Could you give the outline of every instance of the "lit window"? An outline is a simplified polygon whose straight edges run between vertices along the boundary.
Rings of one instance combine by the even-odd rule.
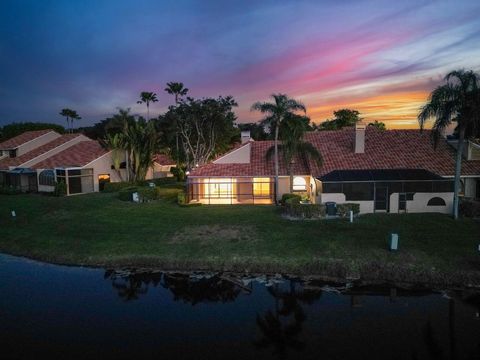
[[[306,182],[305,178],[301,177],[294,177],[293,182],[293,191],[306,191]]]
[[[254,178],[253,187],[254,196],[259,197],[265,196],[266,197],[270,196],[270,178]]]

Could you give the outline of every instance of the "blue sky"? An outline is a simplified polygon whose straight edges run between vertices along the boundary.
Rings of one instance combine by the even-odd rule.
[[[173,99],[163,91],[167,81],[183,81],[195,97],[233,95],[240,104],[236,111],[240,122],[260,119],[259,115],[248,110],[254,101],[266,100],[270,93],[283,92],[304,102],[312,119],[317,122],[327,119],[334,109],[346,107],[359,109],[367,121],[382,120],[392,127],[413,127],[418,108],[426,99],[430,91],[448,71],[458,68],[480,70],[480,1],[180,1],[72,1],[68,0],[46,1],[3,0],[0,4],[0,125],[16,121],[43,121],[64,123],[58,112],[65,107],[75,108],[83,118],[77,125],[88,125],[114,113],[117,107],[131,107],[134,113],[145,114],[145,109],[136,103],[140,91],[156,91],[160,100],[150,108],[153,115],[163,112]]]

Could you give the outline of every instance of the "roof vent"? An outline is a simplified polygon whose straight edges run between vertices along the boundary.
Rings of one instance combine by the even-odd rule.
[[[355,153],[364,153],[365,149],[365,135],[366,125],[360,122],[355,125],[355,140],[354,149]]]

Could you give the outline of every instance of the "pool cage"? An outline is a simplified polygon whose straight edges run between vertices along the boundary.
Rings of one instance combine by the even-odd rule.
[[[244,178],[238,177],[236,178],[189,178],[187,184],[187,203],[216,204],[274,204],[275,184],[272,178]]]

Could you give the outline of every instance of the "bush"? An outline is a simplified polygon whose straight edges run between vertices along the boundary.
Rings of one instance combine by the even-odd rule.
[[[345,217],[349,216],[349,211],[353,211],[354,216],[355,215],[359,214],[360,210],[360,205],[355,203],[346,203],[342,204],[337,204],[337,214],[341,217]]]
[[[140,187],[142,188],[138,188],[138,190],[139,198],[140,202],[146,202],[154,200],[158,200],[160,197],[160,188],[156,187]]]
[[[174,176],[177,180],[178,182],[182,182],[185,181],[185,170],[182,168],[172,167],[171,166],[170,171]]]
[[[133,186],[134,184],[130,182],[109,182],[111,183],[106,183],[104,186],[104,190],[102,191],[110,193],[111,192],[117,192],[123,189],[128,188]]]
[[[129,187],[128,187],[121,190],[119,192],[118,198],[123,201],[132,201],[132,194],[139,191],[137,187],[131,187],[133,186]]]
[[[308,219],[325,217],[326,213],[326,208],[324,204],[301,204],[298,202],[294,202],[287,200],[283,213],[288,216],[299,218],[306,218]]]
[[[459,205],[459,213],[463,216],[467,217],[476,218],[480,217],[480,201],[468,200],[462,200]]]
[[[21,190],[11,186],[1,186],[0,189],[0,194],[7,195],[14,195],[21,194]]]
[[[64,196],[67,194],[67,190],[66,183],[62,181],[55,183],[54,192],[53,191],[54,196],[61,197],[59,196]]]
[[[183,192],[179,192],[177,195],[177,203],[180,205],[186,205],[186,194]]]
[[[294,199],[296,200],[291,200],[290,203],[299,203],[302,199],[300,195],[290,193],[286,193],[284,194],[283,194],[281,199],[280,202],[282,205],[286,205],[288,199]]]

